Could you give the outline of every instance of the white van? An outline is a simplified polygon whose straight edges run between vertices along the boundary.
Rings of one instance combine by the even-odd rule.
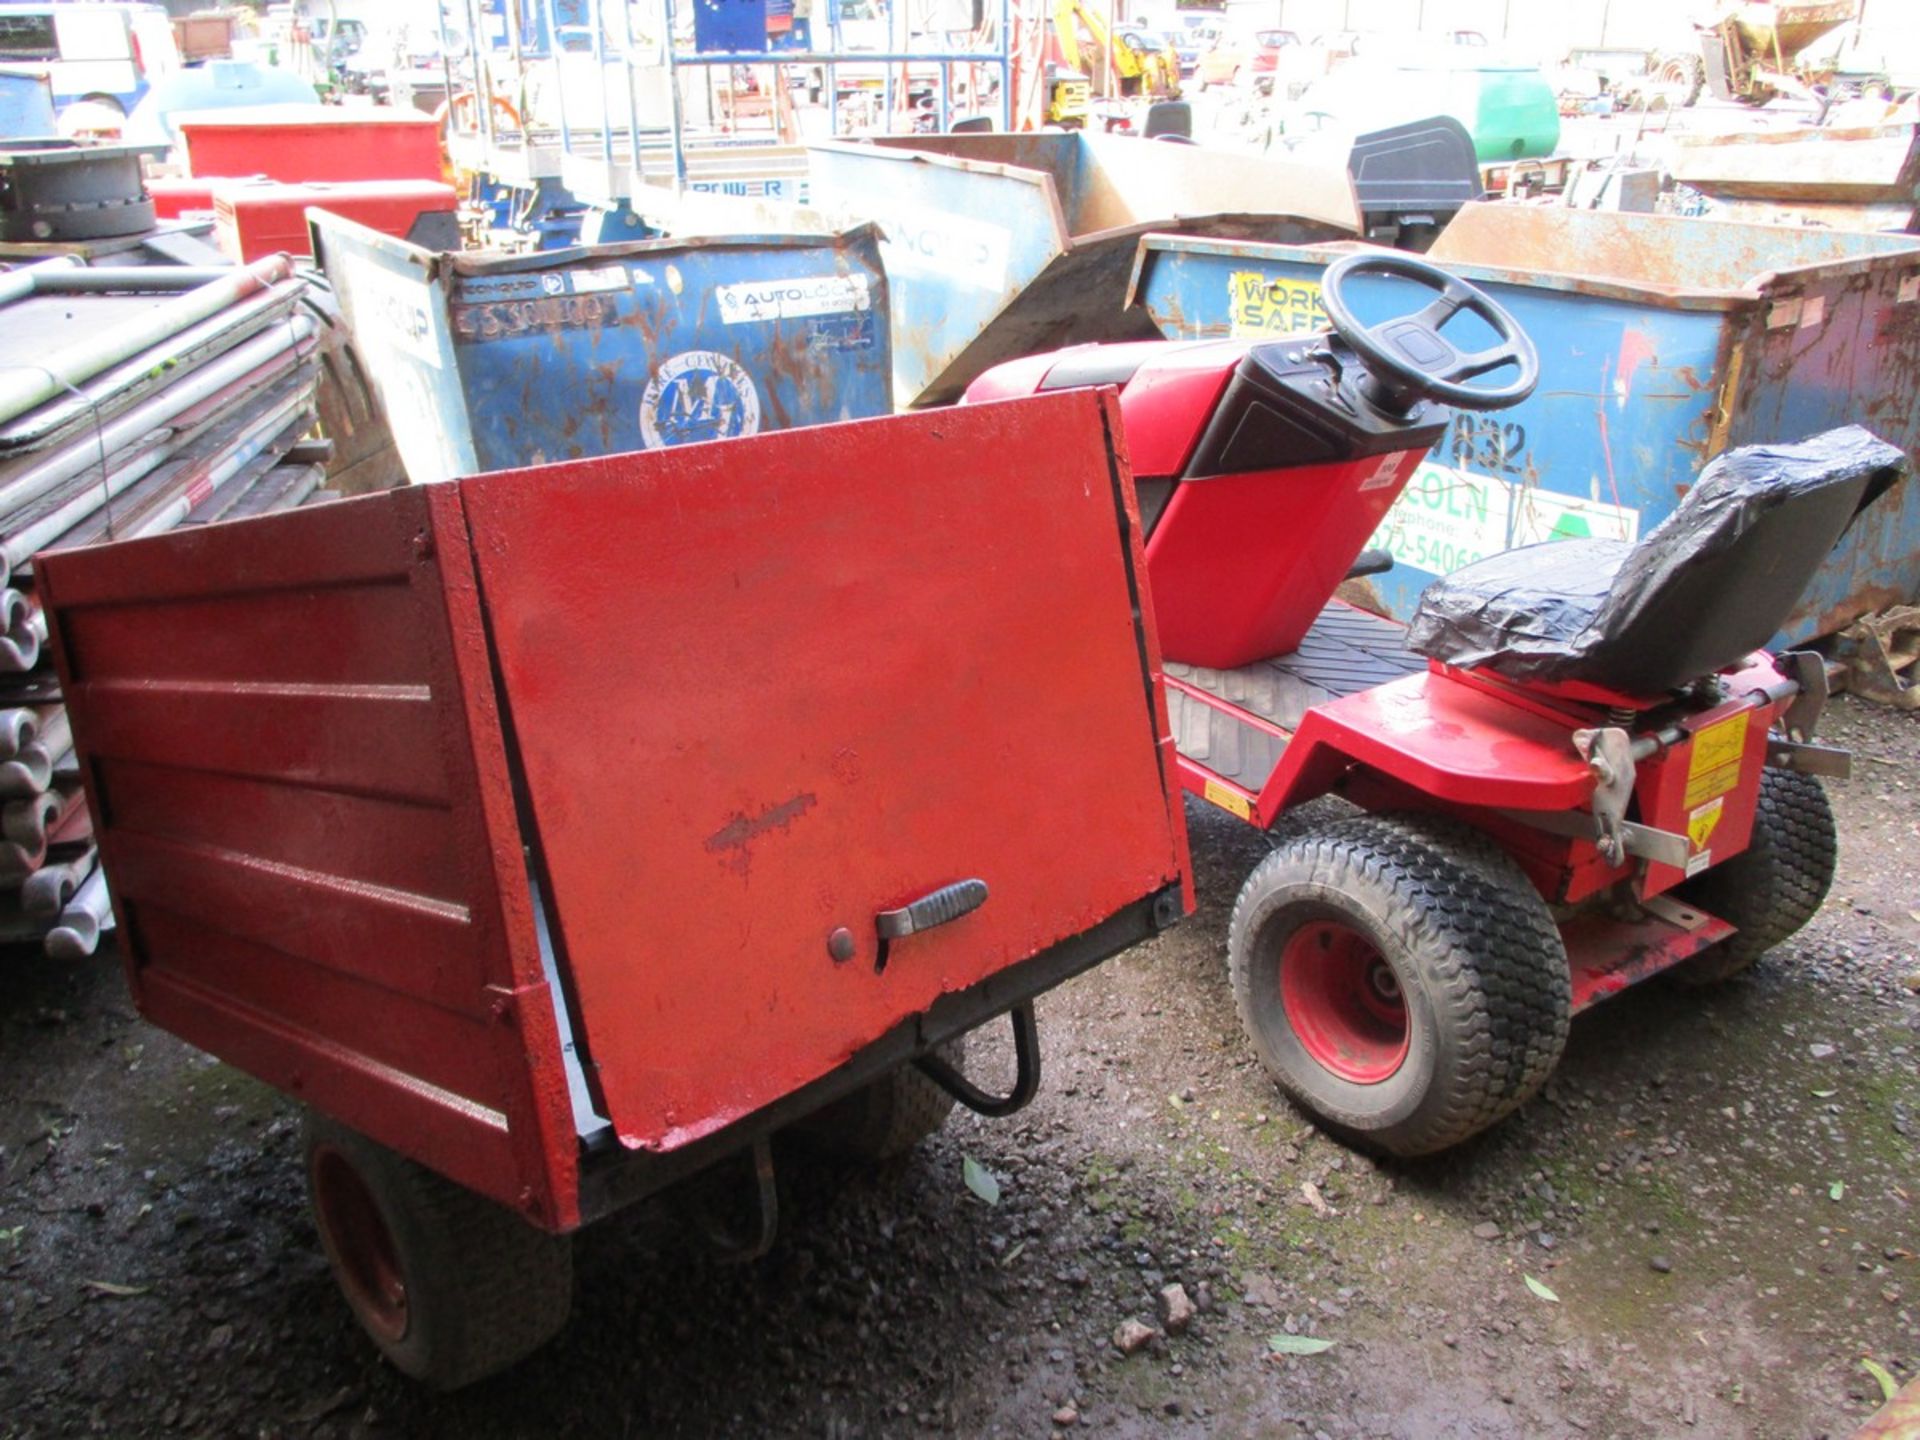
[[[56,107],[85,99],[111,105],[126,114],[148,90],[153,79],[180,69],[181,63],[168,14],[159,3],[95,3],[91,0],[64,0],[60,3],[0,3],[0,63],[42,65],[48,70]]]

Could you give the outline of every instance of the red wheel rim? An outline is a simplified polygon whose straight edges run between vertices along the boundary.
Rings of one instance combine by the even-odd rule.
[[[1410,1029],[1404,998],[1394,972],[1376,946],[1358,931],[1338,921],[1322,920],[1302,925],[1287,939],[1279,967],[1281,1001],[1288,1025],[1309,1057],[1332,1073],[1355,1084],[1381,1084],[1398,1070],[1409,1051]]]
[[[316,1151],[310,1164],[316,1213],[346,1296],[367,1327],[386,1340],[399,1341],[407,1332],[409,1314],[405,1279],[392,1234],[372,1194],[350,1161],[338,1151],[328,1147]]]

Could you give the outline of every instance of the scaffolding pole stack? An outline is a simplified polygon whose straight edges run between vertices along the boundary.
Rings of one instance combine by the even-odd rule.
[[[0,274],[0,944],[38,944],[58,959],[91,955],[113,919],[51,657],[42,653],[47,632],[32,582],[32,556],[43,550],[156,534],[170,529],[289,508],[323,495],[325,443],[311,440],[321,353],[339,333],[324,295],[282,255],[236,269],[195,270],[183,267],[89,268],[65,257]]]

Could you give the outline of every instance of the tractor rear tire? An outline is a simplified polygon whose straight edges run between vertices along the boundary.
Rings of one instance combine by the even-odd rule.
[[[1771,768],[1763,770],[1752,836],[1746,850],[1676,888],[1681,899],[1737,926],[1735,935],[1674,967],[1669,973],[1682,986],[1715,984],[1748,970],[1767,952],[1802,929],[1820,908],[1833,879],[1837,853],[1836,823],[1824,788],[1815,776]]]
[[[309,1111],[304,1144],[311,1207],[336,1281],[360,1325],[395,1368],[437,1390],[453,1390],[510,1367],[546,1343],[563,1327],[571,1308],[573,1269],[570,1237],[540,1231],[508,1209],[444,1178],[342,1124]]]
[[[941,1128],[955,1106],[955,1099],[911,1062],[797,1122],[793,1134],[813,1150],[851,1161],[879,1162],[902,1156]],[[965,1063],[966,1043],[964,1034],[941,1045],[933,1052],[958,1069]]]
[[[1236,903],[1229,934],[1229,975],[1242,1021],[1259,1057],[1282,1090],[1334,1132],[1365,1148],[1408,1157],[1440,1151],[1484,1129],[1517,1108],[1543,1084],[1564,1050],[1572,1005],[1566,950],[1546,906],[1520,868],[1490,839],[1457,822],[1422,816],[1367,816],[1295,838],[1268,856],[1249,877]]]

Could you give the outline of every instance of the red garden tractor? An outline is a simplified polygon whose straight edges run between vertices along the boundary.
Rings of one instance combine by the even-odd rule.
[[[1229,930],[1231,981],[1246,1032],[1278,1084],[1331,1129],[1379,1151],[1416,1156],[1460,1142],[1523,1104],[1555,1068],[1574,1014],[1656,972],[1690,984],[1730,977],[1807,923],[1829,887],[1835,858],[1835,825],[1818,777],[1845,773],[1846,755],[1808,743],[1827,693],[1818,656],[1762,652],[1853,515],[1900,477],[1902,453],[1853,427],[1791,445],[1730,452],[1711,464],[1673,515],[1639,541],[1565,540],[1499,553],[1436,582],[1407,627],[1334,598],[1342,579],[1392,562],[1362,548],[1452,415],[1447,406],[1495,410],[1526,398],[1539,375],[1532,344],[1488,296],[1430,264],[1390,252],[1353,254],[1326,270],[1322,294],[1332,331],[1271,342],[1155,342],[1078,348],[1002,365],[974,382],[968,402],[1088,385],[1116,385],[1135,479],[1182,783],[1210,803],[1263,829],[1318,796],[1344,796],[1361,814],[1290,826],[1241,889]],[[1424,306],[1364,324],[1349,303],[1349,281],[1365,271],[1423,287]]]

